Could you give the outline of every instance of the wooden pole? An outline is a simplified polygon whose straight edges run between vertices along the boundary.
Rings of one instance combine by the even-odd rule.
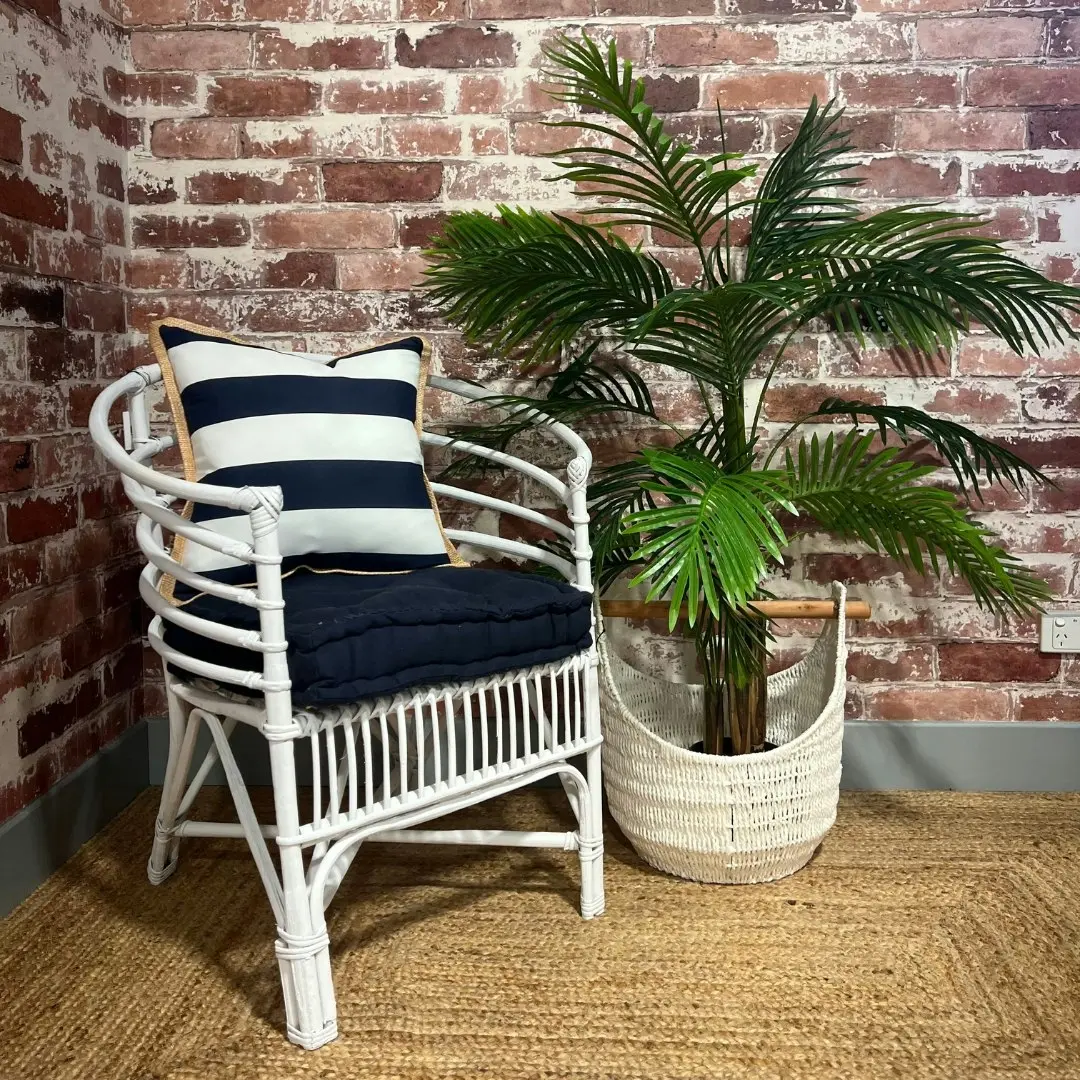
[[[809,618],[828,619],[837,618],[837,606],[834,600],[761,600],[748,605],[762,616],[772,619]],[[614,600],[601,600],[601,612],[607,618],[668,619],[669,604],[662,601]],[[850,619],[868,619],[872,616],[868,602],[857,600],[848,600],[846,604],[846,616]],[[685,605],[680,616],[686,618]]]

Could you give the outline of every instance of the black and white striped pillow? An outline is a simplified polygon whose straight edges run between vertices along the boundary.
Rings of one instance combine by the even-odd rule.
[[[230,486],[281,486],[285,500],[278,530],[285,574],[302,567],[320,572],[388,573],[461,562],[444,532],[424,471],[419,435],[427,367],[422,339],[410,337],[337,358],[265,349],[180,320],[164,320],[152,326],[151,343],[162,370],[187,479]],[[174,555],[186,568],[234,584],[254,584],[254,568],[178,537]],[[230,538],[250,539],[248,517],[225,508],[196,504],[186,508],[191,520]]]

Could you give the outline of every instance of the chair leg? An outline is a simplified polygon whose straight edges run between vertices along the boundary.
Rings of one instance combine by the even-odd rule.
[[[282,891],[282,907],[275,950],[278,959],[283,991],[289,1041],[313,1051],[337,1038],[336,1003],[331,974],[328,935],[322,916],[322,896],[313,902],[300,846],[279,844]],[[271,765],[279,839],[294,835],[300,824],[293,742],[281,740],[270,743]]]
[[[154,839],[147,869],[148,880],[153,884],[161,884],[176,870],[178,857],[179,839],[172,832],[177,822],[178,811],[191,765],[199,724],[198,718],[191,718],[192,707],[181,699],[170,688],[168,692],[169,726],[169,748],[162,794],[155,826]]]
[[[586,757],[587,784],[583,799],[582,813],[579,820],[579,849],[581,876],[581,913],[583,918],[590,919],[603,914],[605,906],[603,875],[603,846],[601,759],[601,747],[598,745],[589,750]]]

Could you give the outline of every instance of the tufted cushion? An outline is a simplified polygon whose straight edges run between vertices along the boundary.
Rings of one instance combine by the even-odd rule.
[[[313,705],[344,703],[426,684],[474,678],[561,659],[587,648],[591,641],[591,596],[565,583],[530,574],[477,568],[437,567],[400,575],[353,575],[298,572],[283,580],[288,661],[295,703]],[[261,657],[246,650],[214,642],[167,623],[165,641],[190,656],[247,670],[261,670]],[[258,629],[256,611],[202,594],[186,604],[190,613],[245,629]]]

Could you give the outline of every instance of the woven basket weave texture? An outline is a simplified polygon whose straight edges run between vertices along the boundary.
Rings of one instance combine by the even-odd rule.
[[[734,757],[701,754],[687,748],[703,738],[703,686],[668,682],[635,669],[611,650],[606,632],[599,642],[605,786],[612,815],[637,852],[653,866],[678,876],[704,882],[746,884],[785,878],[806,864],[835,820],[840,782],[846,674],[845,589],[834,583],[839,618],[829,622],[806,656],[792,667],[769,676],[767,692],[767,738],[777,749]]]

